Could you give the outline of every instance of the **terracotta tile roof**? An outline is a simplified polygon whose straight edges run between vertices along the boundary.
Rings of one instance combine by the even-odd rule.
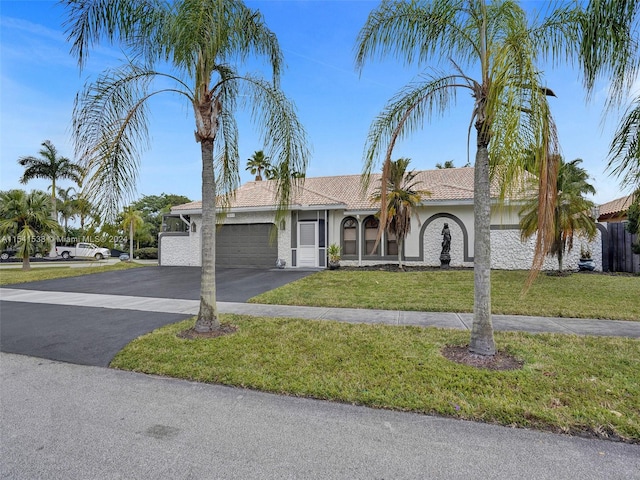
[[[361,175],[353,175],[314,177],[304,179],[300,186],[293,191],[291,207],[305,207],[340,208],[348,210],[373,210],[374,208],[369,199],[372,193],[379,187],[381,174],[372,174],[367,191],[362,192]],[[423,203],[450,201],[473,201],[474,168],[470,167],[442,169],[418,171],[416,177],[418,189],[430,191],[432,195],[423,197]],[[276,204],[276,185],[274,180],[248,182],[240,187],[231,203],[231,208],[274,208]],[[201,209],[201,201],[175,206],[172,210],[176,213],[185,210]],[[497,185],[492,185],[492,196],[496,197],[498,193]]]
[[[600,205],[599,208],[599,218],[603,217],[608,218],[614,217],[627,211],[629,207],[633,201],[633,194],[625,196]]]

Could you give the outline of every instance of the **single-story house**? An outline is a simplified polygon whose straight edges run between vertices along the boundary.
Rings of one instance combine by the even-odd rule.
[[[294,192],[289,210],[284,219],[276,221],[277,200],[274,181],[251,181],[238,188],[225,215],[220,216],[220,225],[216,234],[216,264],[223,266],[254,267],[275,267],[277,261],[289,268],[324,268],[328,265],[327,246],[338,243],[342,252],[341,264],[357,266],[391,263],[397,263],[397,248],[396,239],[384,233],[380,242],[374,247],[378,233],[377,206],[370,201],[371,194],[380,186],[380,174],[373,174],[367,191],[362,191],[360,174],[306,178]],[[472,267],[474,258],[473,182],[475,169],[467,167],[419,171],[416,176],[417,188],[429,191],[430,196],[424,196],[416,216],[411,219],[411,231],[404,241],[404,262],[408,265],[440,266],[443,224],[448,223],[451,236],[450,254],[452,267]],[[159,240],[159,265],[201,265],[201,235],[202,203],[198,201],[174,207],[166,217]],[[501,205],[497,202],[498,190],[493,186],[492,195],[495,199],[491,221],[492,267],[498,269],[527,269],[531,267],[535,243],[533,239],[522,243],[518,226],[520,202],[514,201]],[[577,268],[581,243],[588,241],[578,239],[572,252],[564,258],[565,268]],[[602,268],[600,234],[589,244],[598,271]],[[557,269],[557,260],[547,257],[544,269]]]

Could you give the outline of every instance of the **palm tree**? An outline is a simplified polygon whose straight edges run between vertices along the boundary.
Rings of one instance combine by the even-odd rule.
[[[78,195],[70,192],[75,191],[75,187],[69,187],[66,189],[58,188],[58,196],[60,200],[59,213],[63,221],[65,234],[68,230],[68,221],[76,216],[77,213],[76,208]]]
[[[583,162],[580,158],[567,163],[560,158],[558,175],[556,185],[557,191],[554,210],[554,240],[547,254],[558,257],[559,272],[563,271],[563,254],[572,250],[575,235],[584,235],[591,240],[596,234],[596,224],[591,215],[594,203],[584,198],[585,194],[595,194],[595,188],[588,182],[589,178],[587,172],[578,165]],[[521,217],[520,224],[522,241],[527,240],[538,232],[538,195],[533,195],[522,208],[520,212]]]
[[[418,190],[417,186],[420,182],[415,180],[416,175],[415,171],[406,172],[410,162],[409,158],[401,158],[395,161],[390,162],[389,174],[386,180],[387,184],[387,191],[386,206],[378,212],[381,223],[388,234],[394,236],[397,242],[398,264],[400,270],[404,270],[402,261],[404,240],[411,229],[411,217],[417,214],[416,209],[424,196],[431,194],[425,190]],[[376,203],[381,203],[381,187],[372,195],[371,200]],[[380,240],[380,231],[376,244]]]
[[[18,163],[25,168],[23,175],[20,179],[21,184],[25,184],[29,181],[35,178],[47,179],[51,181],[51,218],[57,221],[56,194],[56,182],[61,179],[70,179],[80,186],[84,172],[81,167],[65,157],[59,156],[56,148],[49,140],[45,140],[42,144],[42,148],[39,152],[40,157],[28,156],[23,156],[18,159]]]
[[[141,229],[144,224],[144,220],[140,212],[136,210],[131,207],[127,207],[124,211],[121,224],[121,228],[125,231],[129,231],[130,261],[132,261],[134,257],[133,252],[134,254],[134,238],[136,230]]]
[[[80,229],[84,232],[86,223],[88,218],[92,223],[100,223],[100,217],[99,213],[92,203],[90,202],[82,192],[80,192],[75,200],[74,209],[79,218],[80,224]]]
[[[60,227],[56,221],[50,217],[51,207],[50,197],[43,191],[33,191],[28,194],[22,190],[14,190],[0,192],[0,233],[5,244],[10,242],[16,244],[18,257],[23,259],[22,270],[30,270],[29,257],[36,253],[37,247],[51,242],[49,238],[52,234],[60,233]]]
[[[444,164],[439,163],[439,162],[435,164],[435,167],[438,169],[444,169],[451,168],[455,168],[454,161],[452,160],[448,160],[444,162]]]
[[[556,150],[554,129],[546,96],[554,93],[542,85],[542,77],[535,61],[546,54],[556,57],[569,53],[575,33],[564,20],[573,12],[568,6],[555,11],[538,23],[528,17],[516,1],[442,0],[408,2],[388,0],[371,12],[357,39],[356,64],[361,71],[367,61],[389,55],[407,64],[417,63],[422,66],[430,62],[448,61],[450,72],[429,68],[396,95],[374,121],[370,129],[365,152],[364,176],[366,180],[379,159],[383,161],[383,179],[389,178],[391,156],[397,140],[419,129],[435,114],[445,112],[455,100],[458,90],[468,91],[474,100],[471,122],[476,131],[476,144],[474,192],[474,318],[469,351],[489,356],[495,353],[491,311],[490,267],[491,263],[490,234],[490,174],[500,173],[503,198],[513,181],[527,146],[535,143],[537,164],[541,182],[540,224],[542,235],[538,236],[538,257],[551,241],[550,215],[557,168],[550,153]],[[386,204],[386,182],[382,182],[381,203]]]
[[[69,8],[68,32],[81,67],[86,59],[88,48],[104,37],[111,41],[120,40],[132,56],[144,60],[140,65],[131,63],[106,72],[79,95],[73,114],[74,137],[78,154],[91,173],[86,185],[96,201],[112,214],[134,190],[140,149],[148,138],[145,106],[151,97],[164,92],[180,95],[193,109],[196,128],[195,137],[201,146],[202,168],[202,264],[200,306],[195,328],[198,333],[219,329],[215,282],[215,235],[217,196],[223,204],[239,183],[238,130],[234,115],[239,100],[251,109],[252,117],[263,131],[267,151],[278,166],[283,164],[294,170],[306,170],[308,152],[305,132],[298,120],[293,106],[278,87],[283,58],[276,36],[266,27],[262,14],[245,6],[241,0],[183,0],[172,2],[141,0],[106,2],[99,0],[64,0]],[[245,60],[248,56],[258,56],[268,61],[272,76],[271,82],[249,75],[242,75],[228,62]],[[288,204],[293,185],[291,177],[277,179],[280,217]],[[153,89],[155,79],[174,83],[173,87]],[[170,68],[167,72],[156,70],[156,65]]]
[[[246,170],[249,170],[252,175],[256,175],[255,181],[262,181],[262,177],[261,173],[270,169],[271,165],[268,156],[267,158],[262,150],[260,151],[256,151],[249,160],[248,158]]]

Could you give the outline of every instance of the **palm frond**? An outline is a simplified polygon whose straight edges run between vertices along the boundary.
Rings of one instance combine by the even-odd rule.
[[[165,92],[179,93],[192,98],[189,92],[179,89],[165,89],[149,92],[149,87],[152,80],[161,75],[180,83],[179,79],[140,67],[129,63],[121,68],[110,70],[100,76],[96,82],[86,85],[84,90],[76,98],[73,114],[73,129],[76,154],[88,174],[83,187],[88,200],[96,204],[107,219],[111,219],[120,208],[131,201],[134,193],[138,175],[140,153],[148,147],[148,139],[146,102],[153,96]]]
[[[476,50],[474,37],[470,36],[463,14],[468,2],[437,0],[429,3],[421,2],[383,1],[379,7],[371,12],[356,41],[356,66],[358,70],[362,69],[366,61],[390,56],[410,65],[416,60],[420,65],[433,59],[437,60],[453,58],[469,59],[469,49]]]
[[[278,202],[278,218],[287,210],[295,187],[305,180],[295,177],[292,172],[305,172],[308,164],[310,154],[306,132],[298,118],[294,104],[288,100],[282,91],[271,84],[261,79],[249,76],[244,76],[241,90],[247,94],[244,99],[248,102],[252,118],[259,128],[265,151],[272,160],[272,166],[279,174],[276,179],[276,186]]]
[[[620,122],[610,146],[609,159],[607,168],[614,175],[622,179],[622,186],[640,186],[640,97],[637,97],[628,109]]]
[[[624,99],[637,78],[640,66],[640,44],[638,35],[640,27],[640,0],[599,0],[589,1],[581,17],[580,59],[584,76],[584,82],[588,92],[593,92],[595,86],[598,79],[604,79],[612,82],[609,89],[608,106],[611,107],[620,104]]]
[[[126,46],[150,60],[157,57],[158,47],[162,44],[158,40],[166,21],[167,9],[167,3],[162,0],[62,0],[61,3],[67,7],[68,15],[63,25],[67,36],[67,41],[72,42],[71,54],[77,58],[79,66],[83,68],[88,59],[90,50],[103,39],[112,42],[120,41]]]

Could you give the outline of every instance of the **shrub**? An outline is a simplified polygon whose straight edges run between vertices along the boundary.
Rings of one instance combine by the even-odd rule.
[[[142,248],[134,250],[134,258],[138,259],[158,259],[158,248],[152,247],[148,247],[146,248]]]

